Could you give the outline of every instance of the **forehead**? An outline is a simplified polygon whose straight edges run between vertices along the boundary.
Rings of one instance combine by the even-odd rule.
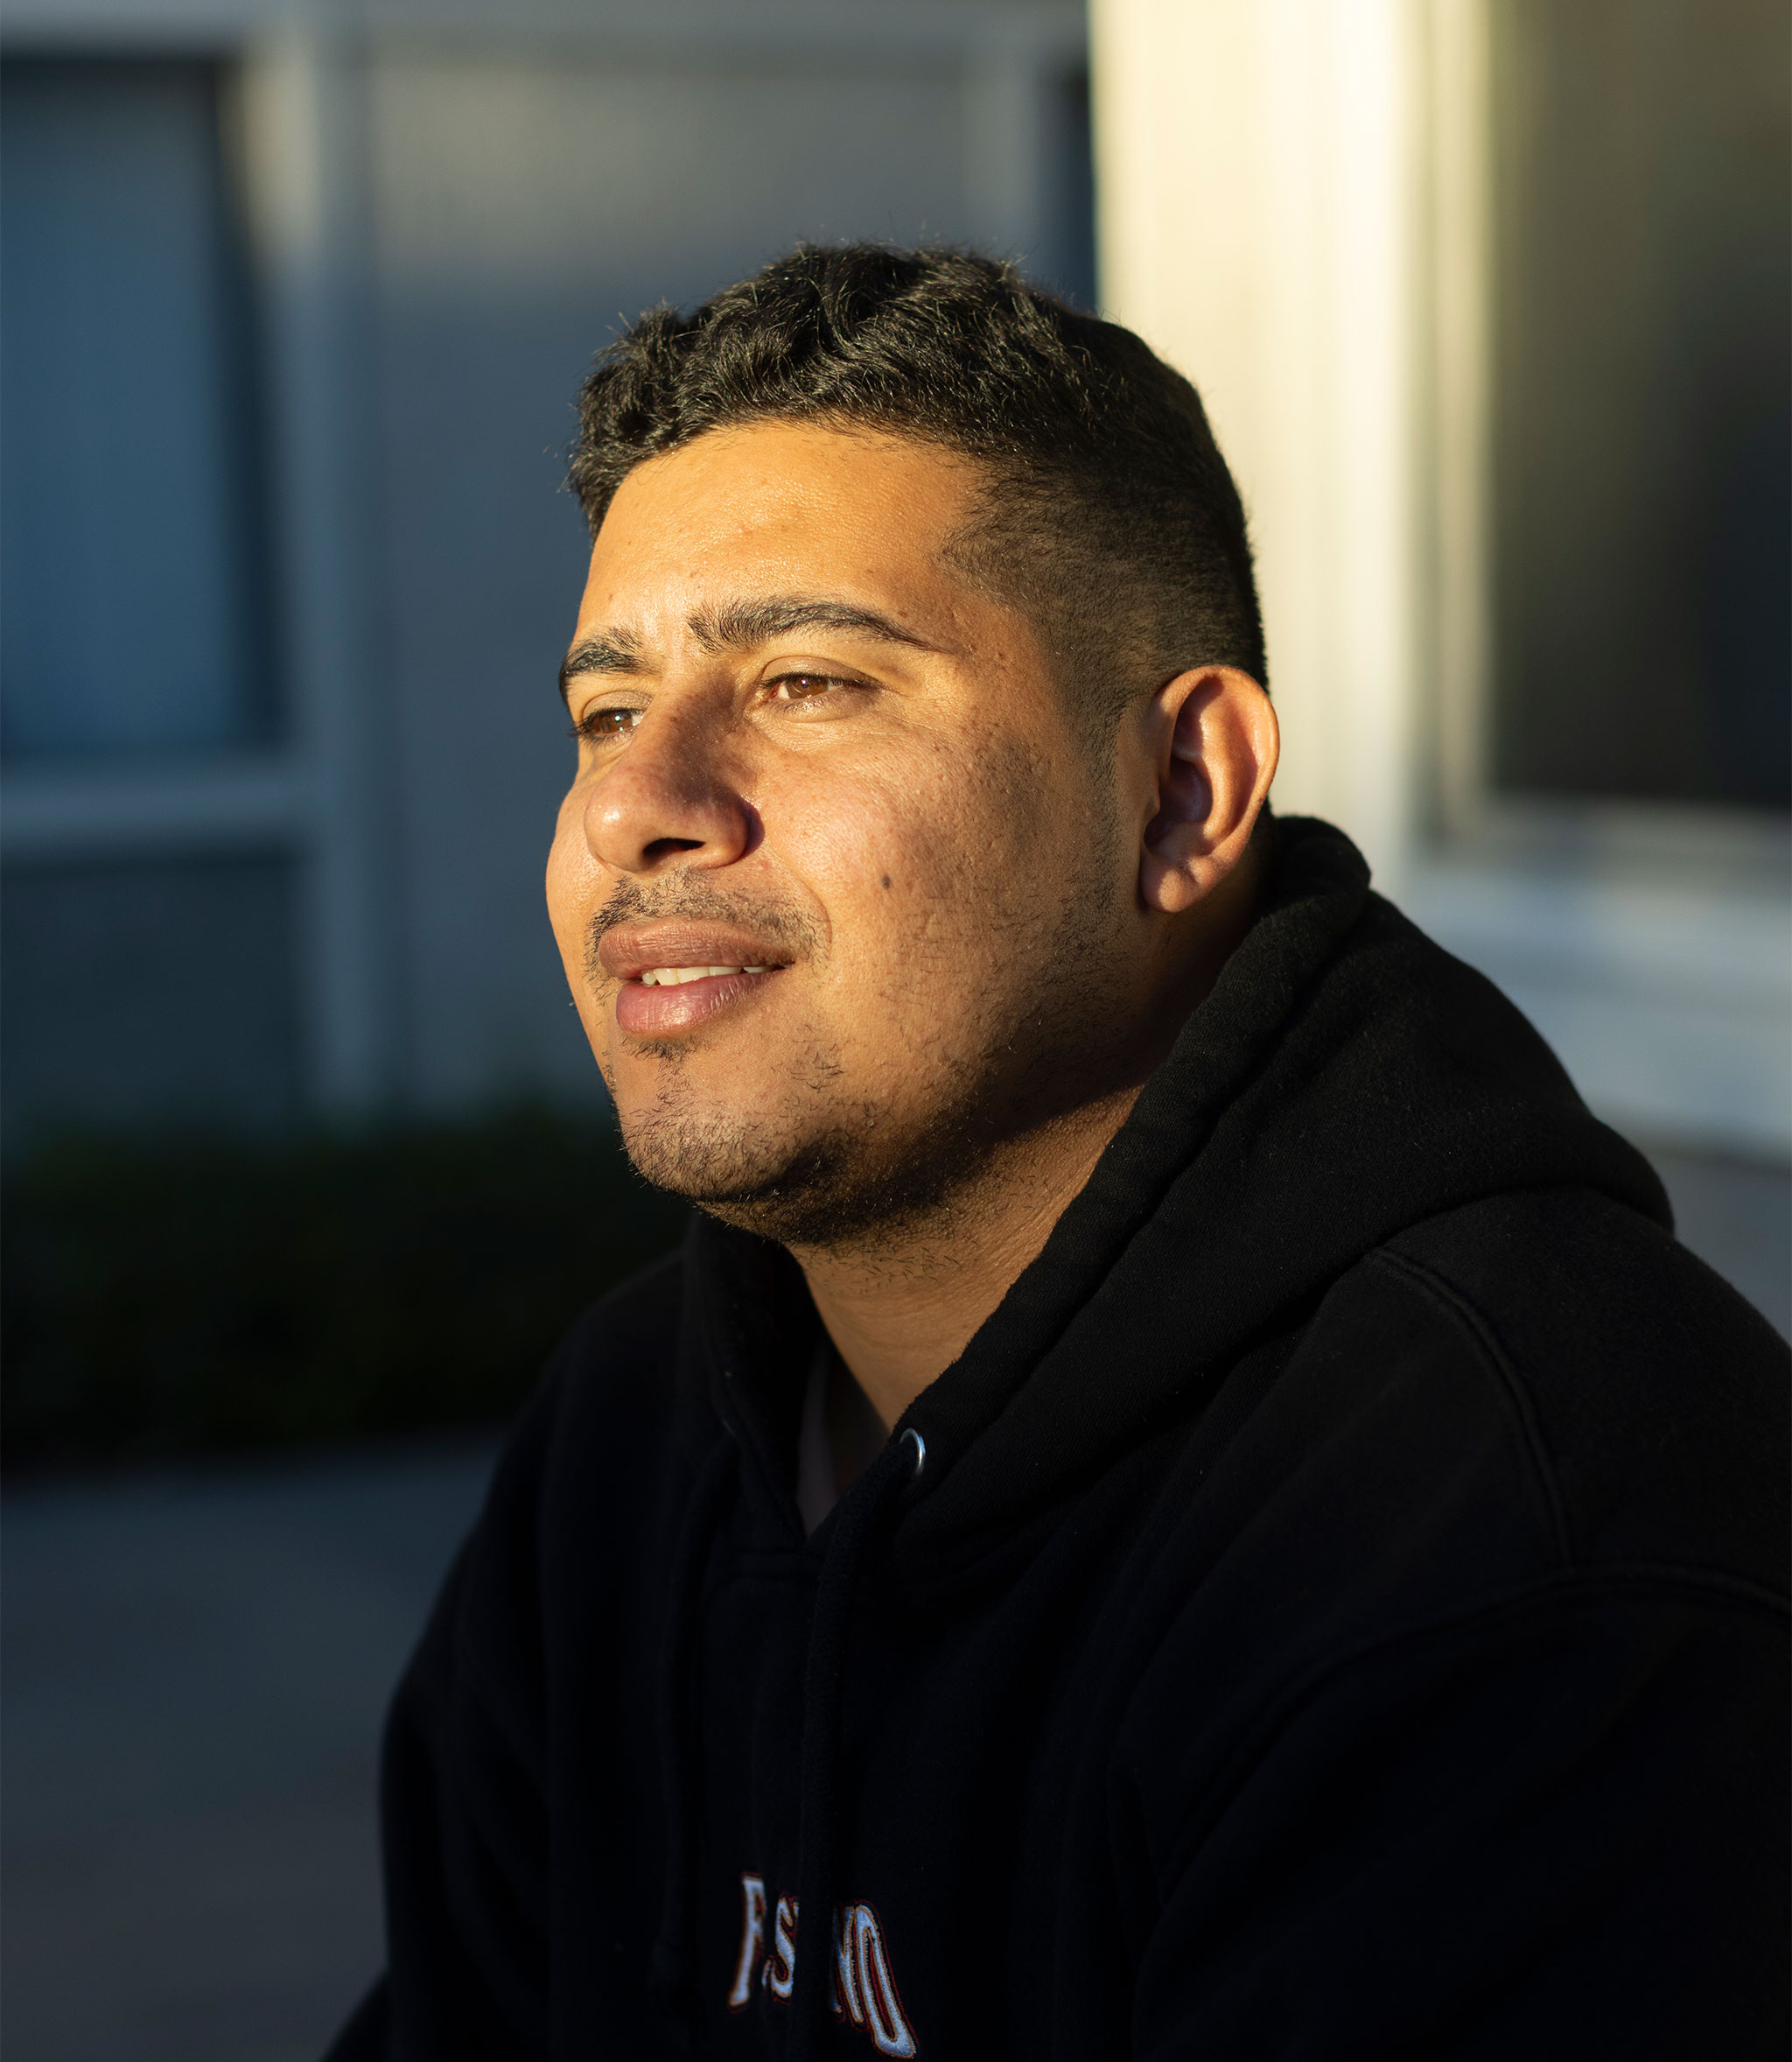
[[[733,589],[765,583],[780,591],[827,586],[888,599],[899,589],[917,603],[953,606],[963,593],[942,558],[946,544],[970,521],[980,479],[971,463],[929,444],[889,436],[781,423],[715,431],[634,468],[619,487],[595,541],[580,620],[663,608],[687,614],[719,580]]]

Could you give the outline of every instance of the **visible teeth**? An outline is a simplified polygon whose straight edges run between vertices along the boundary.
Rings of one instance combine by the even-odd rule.
[[[674,985],[709,978],[741,972],[761,973],[769,970],[766,966],[760,965],[742,968],[734,966],[665,967],[645,970],[639,978],[643,985]]]

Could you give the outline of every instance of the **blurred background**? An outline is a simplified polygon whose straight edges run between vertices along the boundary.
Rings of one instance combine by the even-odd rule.
[[[621,1164],[542,912],[540,868],[571,752],[554,690],[587,545],[559,476],[590,355],[647,305],[692,302],[804,236],[973,241],[1140,331],[1200,385],[1252,511],[1286,752],[1277,801],[1344,824],[1396,899],[1532,1013],[1596,1108],[1656,1158],[1690,1245],[1792,1329],[1792,911],[1788,887],[1792,33],[1782,0],[9,0],[0,34],[0,1091],[5,1287],[4,2017],[10,2062],[268,2062],[316,2054],[380,1960],[372,1767],[380,1712],[511,1411],[565,1319],[678,1228]]]

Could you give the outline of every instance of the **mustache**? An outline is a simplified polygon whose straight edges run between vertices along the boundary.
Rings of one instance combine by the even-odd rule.
[[[603,937],[620,923],[672,918],[714,922],[740,928],[795,957],[814,957],[821,943],[818,927],[803,913],[727,893],[690,877],[677,877],[653,887],[626,879],[619,881],[589,925],[584,957],[585,976],[594,983],[607,978],[598,955]]]

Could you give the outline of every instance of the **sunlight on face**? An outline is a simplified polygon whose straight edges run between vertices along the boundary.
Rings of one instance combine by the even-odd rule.
[[[648,1178],[766,1234],[801,1243],[858,1232],[935,1202],[989,1146],[1072,1105],[1100,1067],[1113,1006],[1110,988],[1133,906],[1131,851],[1066,720],[1044,652],[1024,618],[955,579],[942,555],[971,509],[976,475],[961,459],[914,442],[781,424],[715,432],[638,467],[623,483],[597,537],[564,682],[579,754],[548,866],[550,909],[572,992],[637,1165]]]

